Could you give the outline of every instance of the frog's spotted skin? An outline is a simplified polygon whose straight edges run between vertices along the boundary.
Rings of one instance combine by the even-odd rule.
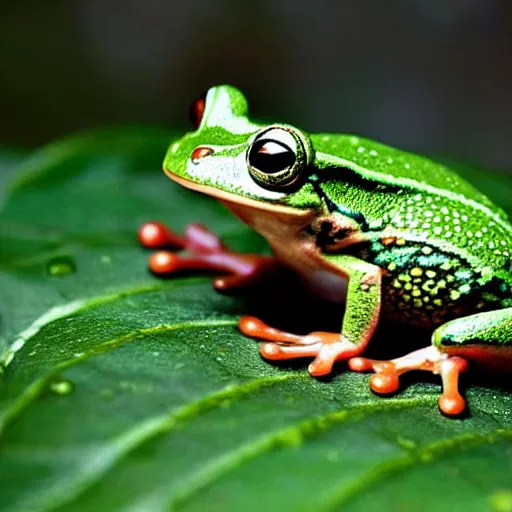
[[[484,266],[476,267],[471,262],[459,256],[445,252],[431,243],[408,241],[403,238],[387,237],[355,249],[351,253],[364,260],[373,262],[385,270],[383,282],[384,313],[391,318],[395,318],[420,327],[434,327],[454,318],[470,314],[476,311],[484,311],[501,308],[512,307],[512,285],[505,272],[502,279],[490,269]]]
[[[340,333],[317,332],[302,336],[276,330],[251,317],[241,318],[240,329],[247,335],[268,341],[261,346],[260,353],[267,359],[314,357],[308,369],[312,375],[329,374],[335,361],[350,359],[349,367],[355,371],[372,370],[376,373],[371,380],[372,389],[380,393],[396,391],[400,374],[417,368],[441,375],[444,390],[438,406],[447,414],[459,414],[466,406],[457,389],[458,374],[467,367],[467,359],[512,370],[512,228],[505,212],[447,167],[434,161],[356,136],[333,134],[308,134],[288,124],[259,125],[249,120],[247,103],[241,92],[227,85],[210,89],[194,106],[197,128],[172,145],[165,158],[164,170],[175,182],[218,198],[237,215],[267,239],[279,264],[289,265],[314,293],[336,300],[346,291],[346,308]],[[247,283],[270,267],[267,259],[231,253],[211,234],[201,231],[201,235],[180,238],[180,245],[193,255],[187,259],[168,252],[156,254],[150,265],[155,273],[165,273],[178,268],[214,268],[234,275],[216,281],[225,290],[229,283]],[[392,361],[377,362],[361,357],[382,314],[417,326],[433,328],[432,346]],[[142,243],[153,247],[176,237],[153,223],[141,236]]]

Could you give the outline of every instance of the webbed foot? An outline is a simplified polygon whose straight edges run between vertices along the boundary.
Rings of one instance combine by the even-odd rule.
[[[314,357],[308,368],[309,373],[314,376],[322,376],[331,373],[334,363],[341,360],[346,360],[361,353],[365,347],[350,342],[342,337],[341,333],[321,332],[313,332],[306,335],[298,335],[272,328],[256,318],[249,316],[243,316],[239,322],[239,329],[247,336],[268,341],[260,346],[260,353],[265,359],[276,360],[292,359],[306,357]]]
[[[387,394],[396,391],[399,386],[399,375],[414,370],[423,370],[441,376],[443,391],[438,403],[441,411],[447,415],[458,415],[466,409],[466,402],[458,390],[458,379],[460,374],[467,369],[468,364],[466,360],[456,356],[452,356],[442,352],[435,346],[429,346],[399,358],[387,361],[374,360],[363,357],[355,357],[349,360],[349,369],[360,372],[372,370],[376,373],[371,377],[370,384],[372,391],[381,394]]]
[[[210,270],[223,272],[228,274],[214,279],[213,283],[216,290],[226,290],[258,284],[265,278],[274,273],[278,266],[276,260],[269,256],[236,253],[227,249],[223,243],[215,234],[198,224],[191,224],[186,227],[185,236],[180,236],[159,222],[149,222],[140,227],[138,234],[139,242],[145,247],[156,249],[161,249],[171,247],[186,251],[185,256],[169,250],[158,250],[150,258],[148,264],[151,271],[158,275],[165,275],[182,270]]]

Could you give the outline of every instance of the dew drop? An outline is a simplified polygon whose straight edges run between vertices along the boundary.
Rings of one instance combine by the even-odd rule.
[[[53,394],[61,396],[66,396],[71,394],[74,390],[74,385],[71,381],[64,379],[54,379],[49,383],[48,388]]]
[[[76,267],[75,263],[71,257],[65,256],[61,256],[53,258],[48,262],[47,267],[47,271],[48,275],[55,277],[61,277],[69,275],[76,271]]]
[[[499,512],[512,512],[512,491],[508,490],[501,490],[493,493],[490,497],[491,506],[494,511]]]

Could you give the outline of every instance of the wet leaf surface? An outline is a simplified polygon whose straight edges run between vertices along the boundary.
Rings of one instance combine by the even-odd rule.
[[[367,375],[347,373],[341,364],[332,379],[314,380],[307,374],[305,361],[290,365],[270,365],[259,358],[256,343],[239,334],[235,324],[242,313],[257,314],[276,325],[295,331],[338,328],[341,315],[335,306],[314,302],[286,281],[254,294],[224,295],[213,292],[209,277],[184,275],[163,281],[147,272],[148,252],[138,246],[135,234],[140,224],[150,219],[166,222],[180,231],[188,222],[203,221],[237,250],[266,252],[265,243],[214,201],[175,186],[159,172],[162,157],[174,134],[158,129],[116,129],[90,133],[54,143],[24,160],[14,179],[0,219],[0,347],[5,368],[0,387],[0,510],[129,511],[190,510],[453,511],[512,510],[512,390],[507,381],[470,373],[464,379],[471,412],[461,420],[441,417],[436,405],[440,384],[435,378],[421,374],[404,379],[401,393],[382,399],[369,391]],[[396,325],[382,325],[372,344],[373,355],[395,356],[428,341],[428,336]],[[471,179],[511,212],[512,177],[465,169]]]

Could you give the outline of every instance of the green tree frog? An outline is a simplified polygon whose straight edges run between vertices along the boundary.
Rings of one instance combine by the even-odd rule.
[[[371,388],[380,395],[397,391],[401,374],[413,370],[425,370],[441,376],[443,388],[438,407],[447,415],[459,415],[467,406],[459,391],[459,374],[472,362],[512,370],[512,227],[505,212],[447,167],[426,158],[356,136],[339,134],[309,134],[289,124],[258,125],[248,118],[248,104],[242,93],[232,86],[214,86],[190,108],[195,129],[170,146],[163,165],[166,174],[181,185],[215,197],[268,241],[274,256],[243,255],[228,250],[215,235],[198,225],[190,225],[181,237],[157,222],[149,222],[140,228],[139,238],[143,245],[157,249],[174,246],[188,250],[184,257],[167,250],[159,250],[150,257],[149,267],[155,274],[167,274],[178,269],[215,269],[227,274],[214,280],[214,286],[222,290],[249,284],[265,275],[276,264],[288,266],[314,294],[326,299],[347,301],[340,332],[314,332],[303,336],[278,330],[253,317],[241,317],[239,327],[244,334],[262,341],[260,352],[265,359],[313,358],[308,370],[313,377],[330,374],[336,361],[345,360],[352,371],[372,371]],[[371,360],[362,356],[382,315],[433,331],[431,345],[390,361]]]

